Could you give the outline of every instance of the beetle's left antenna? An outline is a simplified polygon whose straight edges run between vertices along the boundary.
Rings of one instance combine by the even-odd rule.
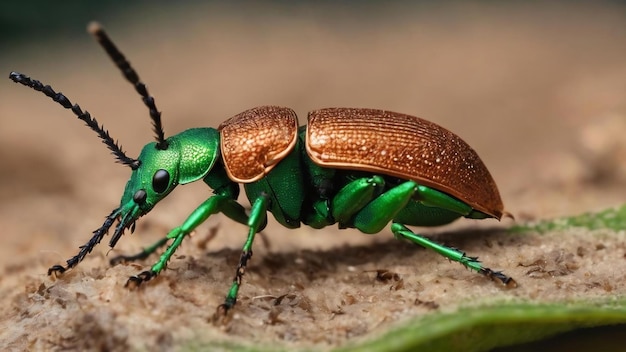
[[[141,81],[137,73],[132,67],[129,62],[108,36],[100,24],[96,22],[93,22],[88,25],[88,30],[95,38],[104,49],[115,64],[122,72],[127,81],[134,85],[136,91],[140,94],[145,105],[148,107],[153,124],[153,129],[156,135],[157,144],[156,145],[157,149],[164,150],[168,148],[168,144],[165,138],[161,118],[161,114],[158,110],[155,104],[154,98],[148,93],[146,85]]]
[[[16,72],[11,72],[9,78],[15,82],[31,88],[44,94],[65,108],[70,110],[81,120],[94,131],[98,134],[102,141],[112,153],[119,163],[126,165],[135,171],[140,165],[140,161],[127,156],[118,143],[109,135],[108,131],[93,118],[88,111],[82,111],[81,107],[77,104],[72,104],[68,98],[60,92],[55,92],[51,86],[45,85],[38,80],[34,80],[23,74]]]

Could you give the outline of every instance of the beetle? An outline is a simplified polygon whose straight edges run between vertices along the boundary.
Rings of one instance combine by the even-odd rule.
[[[441,126],[417,117],[383,110],[356,108],[328,108],[309,112],[307,125],[299,126],[295,111],[277,106],[261,106],[243,112],[225,121],[217,128],[192,128],[170,137],[165,137],[160,114],[152,97],[134,69],[98,23],[91,23],[88,29],[140,95],[149,112],[156,140],[145,145],[137,159],[129,157],[96,119],[53,88],[18,72],[10,72],[10,79],[44,94],[73,113],[97,134],[119,163],[131,168],[131,173],[118,206],[106,218],[103,224],[65,265],[53,265],[47,274],[58,276],[80,263],[103,238],[117,220],[109,245],[113,248],[126,230],[134,231],[136,221],[172,192],[176,186],[203,180],[214,193],[195,209],[181,225],[172,229],[166,236],[134,255],[114,257],[111,264],[144,259],[167,245],[157,262],[149,269],[129,278],[126,287],[136,287],[158,276],[187,235],[211,215],[221,213],[249,228],[231,287],[216,313],[225,314],[235,305],[256,234],[266,226],[268,211],[283,227],[296,228],[303,224],[319,229],[336,224],[341,228],[355,228],[366,234],[377,234],[390,223],[394,236],[432,250],[507,287],[516,287],[515,281],[503,273],[484,267],[476,257],[472,257],[457,249],[441,245],[410,230],[407,226],[434,226],[446,224],[462,217],[473,219],[501,218],[505,213],[496,183],[475,151],[459,137]],[[238,201],[241,183],[251,205],[249,212]]]

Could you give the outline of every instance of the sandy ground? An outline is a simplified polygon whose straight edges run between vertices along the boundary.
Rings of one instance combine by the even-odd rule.
[[[373,336],[407,319],[436,310],[453,311],[457,306],[512,299],[549,300],[626,294],[625,237],[571,230],[550,235],[509,234],[502,230],[513,222],[463,220],[444,228],[421,230],[442,242],[458,247],[516,278],[521,287],[506,291],[483,278],[424,250],[393,240],[388,230],[374,237],[337,229],[288,231],[272,223],[265,232],[268,242],[258,241],[231,321],[217,327],[208,321],[229,287],[246,229],[220,216],[209,219],[178,251],[165,273],[136,293],[122,288],[127,277],[146,269],[156,258],[141,263],[111,267],[106,263],[114,254],[133,253],[181,223],[189,212],[211,193],[202,183],[181,187],[139,222],[134,235],[126,235],[112,253],[104,243],[72,272],[55,281],[46,275],[46,269],[72,256],[119,201],[129,170],[114,164],[103,145],[68,113],[42,96],[4,80],[0,81],[0,219],[4,232],[0,255],[0,298],[0,346],[1,350],[171,348],[188,339],[229,341],[326,348]],[[333,106],[384,108],[428,118],[457,133],[477,150],[499,185],[507,209],[521,222],[580,213],[623,204],[626,198],[626,60],[626,18],[622,8],[603,6],[489,8],[477,5],[458,5],[442,8],[396,9],[348,18],[349,11],[299,9],[262,15],[254,11],[216,14],[213,8],[201,8],[185,18],[153,12],[160,22],[126,24],[123,18],[104,24],[144,79],[163,113],[166,135],[192,127],[213,125],[249,107],[271,104],[290,106],[303,118],[308,110]],[[0,72],[18,70],[51,84],[98,118],[133,157],[152,138],[146,108],[88,35],[81,41],[32,42],[4,57]],[[399,280],[376,280],[376,269],[399,274]],[[206,238],[213,231],[217,236],[207,243]]]

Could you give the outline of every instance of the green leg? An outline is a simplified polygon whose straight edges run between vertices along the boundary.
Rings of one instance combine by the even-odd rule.
[[[337,222],[335,220],[330,214],[330,201],[327,199],[320,200],[310,202],[311,207],[309,211],[303,211],[306,216],[302,221],[305,224],[315,229],[320,229],[333,224]]]
[[[477,257],[472,257],[468,256],[463,252],[457,249],[440,245],[425,237],[416,234],[401,224],[397,223],[392,223],[391,229],[396,238],[403,238],[422,247],[433,250],[448,259],[459,263],[463,265],[467,268],[473,270],[486,276],[495,281],[500,283],[508,288],[515,287],[517,286],[516,281],[501,272],[493,270],[483,266],[480,262]]]
[[[120,255],[115,257],[110,260],[110,265],[114,266],[121,263],[129,262],[146,259],[149,256],[165,245],[172,237],[168,234],[151,245],[142,249],[142,251],[133,255]],[[240,223],[245,224],[247,223],[247,216],[244,210],[242,213],[241,207],[237,202],[224,200],[222,202],[220,211],[232,219]],[[216,196],[219,197],[226,197],[224,196]]]
[[[225,316],[230,309],[236,304],[238,293],[247,264],[248,260],[252,257],[252,247],[255,236],[267,219],[267,211],[269,203],[269,196],[265,195],[262,195],[253,202],[248,221],[249,230],[246,242],[243,247],[239,262],[233,281],[232,285],[225,299],[225,302],[217,308],[216,317]]]
[[[331,199],[321,199],[317,201],[313,201],[311,205],[312,209],[307,213],[307,217],[302,222],[314,228],[319,229],[338,222],[340,228],[351,227],[353,216],[373,199],[381,193],[386,181],[381,177],[376,175],[371,177],[355,179],[347,184]]]
[[[159,274],[166,266],[171,257],[180,245],[185,237],[189,234],[199,225],[207,219],[211,215],[221,212],[230,218],[244,224],[249,220],[243,207],[233,199],[227,196],[221,195],[214,195],[208,199],[195,209],[181,226],[175,228],[170,231],[167,236],[161,239],[151,246],[147,248],[136,256],[140,258],[150,255],[160,247],[166,244],[170,239],[174,240],[168,247],[151,269],[129,278],[126,284],[127,287],[136,287],[145,282],[150,280]]]
[[[416,201],[428,207],[443,209],[466,216],[472,212],[472,208],[466,204],[441,192],[419,185],[412,181],[407,181],[397,186],[392,188],[375,198],[359,211],[354,218],[353,226],[365,233],[378,233],[404,209],[410,201]],[[421,246],[435,251],[450,260],[458,262],[470,269],[478,272],[508,287],[515,287],[516,283],[513,279],[500,272],[494,271],[483,266],[476,257],[469,257],[459,250],[438,244],[422,236],[416,234],[401,224],[393,222],[391,228],[396,238],[403,238]]]
[[[118,264],[123,263],[141,260],[145,259],[160,248],[164,246],[169,241],[169,237],[165,236],[157,241],[151,245],[142,249],[142,251],[133,255],[121,255],[114,257],[110,260],[110,265],[114,266]]]
[[[354,227],[367,234],[374,234],[380,232],[408,203],[414,196],[417,190],[417,184],[413,181],[407,181],[397,186],[392,188],[375,198],[359,211],[354,218]]]
[[[418,185],[415,198],[423,205],[431,207],[435,207],[447,210],[466,216],[472,212],[472,207],[461,201],[444,193],[426,186]]]
[[[332,215],[336,222],[338,222],[340,227],[348,227],[352,217],[370,202],[374,198],[380,194],[385,184],[384,178],[378,176],[372,176],[372,177],[356,179],[343,187],[333,198],[331,203],[332,209]]]
[[[370,178],[357,179],[345,186],[333,199],[333,216],[343,227],[354,227],[365,233],[372,234],[378,233],[402,211],[406,208],[410,201],[415,201],[426,206],[439,208],[462,214],[468,214],[472,209],[467,205],[441,192],[419,185],[413,181],[406,181],[380,194],[380,190],[384,187],[384,179],[378,175]]]
[[[341,227],[354,227],[365,233],[372,234],[379,232],[398,215],[413,217],[412,210],[407,211],[406,205],[418,203],[420,208],[441,209],[440,221],[449,222],[456,218],[452,215],[465,216],[472,212],[472,207],[442,192],[420,185],[413,181],[406,181],[392,188],[381,194],[381,189],[385,187],[384,179],[378,175],[370,178],[364,178],[353,181],[344,187],[332,200],[332,215]]]

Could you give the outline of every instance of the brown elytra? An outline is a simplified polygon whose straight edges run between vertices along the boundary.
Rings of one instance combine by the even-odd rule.
[[[475,151],[457,135],[436,124],[417,117],[384,110],[356,108],[328,108],[309,112],[306,139],[306,151],[315,164],[327,167],[365,171],[407,179],[449,194],[468,204],[474,209],[499,219],[503,216],[503,204],[494,180],[484,164]],[[224,122],[220,126],[222,155],[227,173],[232,180],[242,183],[253,182],[262,178],[295,147],[297,138],[298,124],[295,112],[288,108],[273,106],[262,106],[245,111]]]
[[[475,151],[458,136],[438,125],[423,119],[408,115],[382,110],[354,108],[329,108],[309,112],[306,140],[306,150],[313,161],[321,166],[368,171],[416,181],[420,184],[445,192],[461,200],[477,210],[500,219],[503,213],[503,204],[495,182],[484,164]]]
[[[222,156],[228,176],[234,181],[240,183],[248,183],[256,181],[262,178],[296,146],[298,126],[297,116],[294,111],[288,108],[273,106],[262,106],[245,111],[223,122],[219,127]]]

